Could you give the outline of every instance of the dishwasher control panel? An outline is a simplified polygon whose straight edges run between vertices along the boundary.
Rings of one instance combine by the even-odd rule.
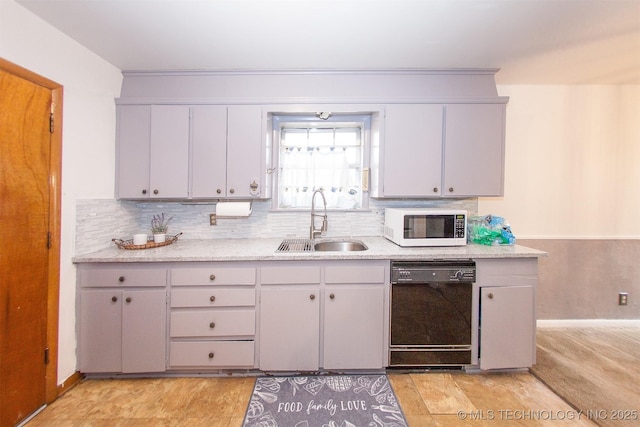
[[[404,261],[400,262],[392,262],[391,275],[391,283],[420,283],[465,282],[470,283],[475,282],[476,272],[475,263],[472,261],[445,261],[441,262],[435,261]]]

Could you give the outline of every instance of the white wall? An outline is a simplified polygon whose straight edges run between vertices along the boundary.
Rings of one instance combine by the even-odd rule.
[[[480,198],[478,208],[480,214],[494,214],[507,217],[517,238],[640,238],[640,86],[532,86],[498,86],[499,95],[511,97],[507,108],[505,188],[504,198]]]
[[[90,198],[114,198],[114,165],[115,115],[114,98],[119,96],[122,78],[120,71],[23,8],[12,0],[0,0],[0,56],[64,86],[63,100],[62,219],[58,379],[60,384],[76,371],[75,302],[75,268],[71,262],[75,249],[75,200]]]

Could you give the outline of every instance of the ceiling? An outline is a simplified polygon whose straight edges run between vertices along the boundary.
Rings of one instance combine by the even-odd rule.
[[[497,84],[640,84],[640,0],[15,0],[20,4],[121,70],[279,70],[461,68],[502,68],[496,76]]]

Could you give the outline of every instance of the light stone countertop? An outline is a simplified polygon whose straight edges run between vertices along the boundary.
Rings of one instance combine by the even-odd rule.
[[[548,256],[546,252],[518,245],[487,246],[474,244],[458,247],[437,247],[403,248],[382,237],[354,237],[349,240],[358,240],[368,245],[368,250],[347,252],[275,252],[283,239],[240,238],[236,239],[184,239],[163,247],[139,250],[127,250],[118,248],[115,244],[108,248],[93,253],[78,255],[73,258],[73,263],[104,263],[111,262],[122,263],[139,262],[250,261],[297,260],[305,261],[314,260],[373,260],[377,259],[392,260],[474,259],[487,258],[536,258]],[[338,238],[323,238],[316,241],[342,240]]]

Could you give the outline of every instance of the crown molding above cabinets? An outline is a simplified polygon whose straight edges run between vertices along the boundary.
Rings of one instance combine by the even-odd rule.
[[[506,103],[508,98],[498,96],[494,75],[499,69],[417,69],[413,70],[326,70],[227,72],[184,71],[168,72],[124,72],[121,94],[116,103],[197,103],[250,104],[349,103],[463,102]]]

